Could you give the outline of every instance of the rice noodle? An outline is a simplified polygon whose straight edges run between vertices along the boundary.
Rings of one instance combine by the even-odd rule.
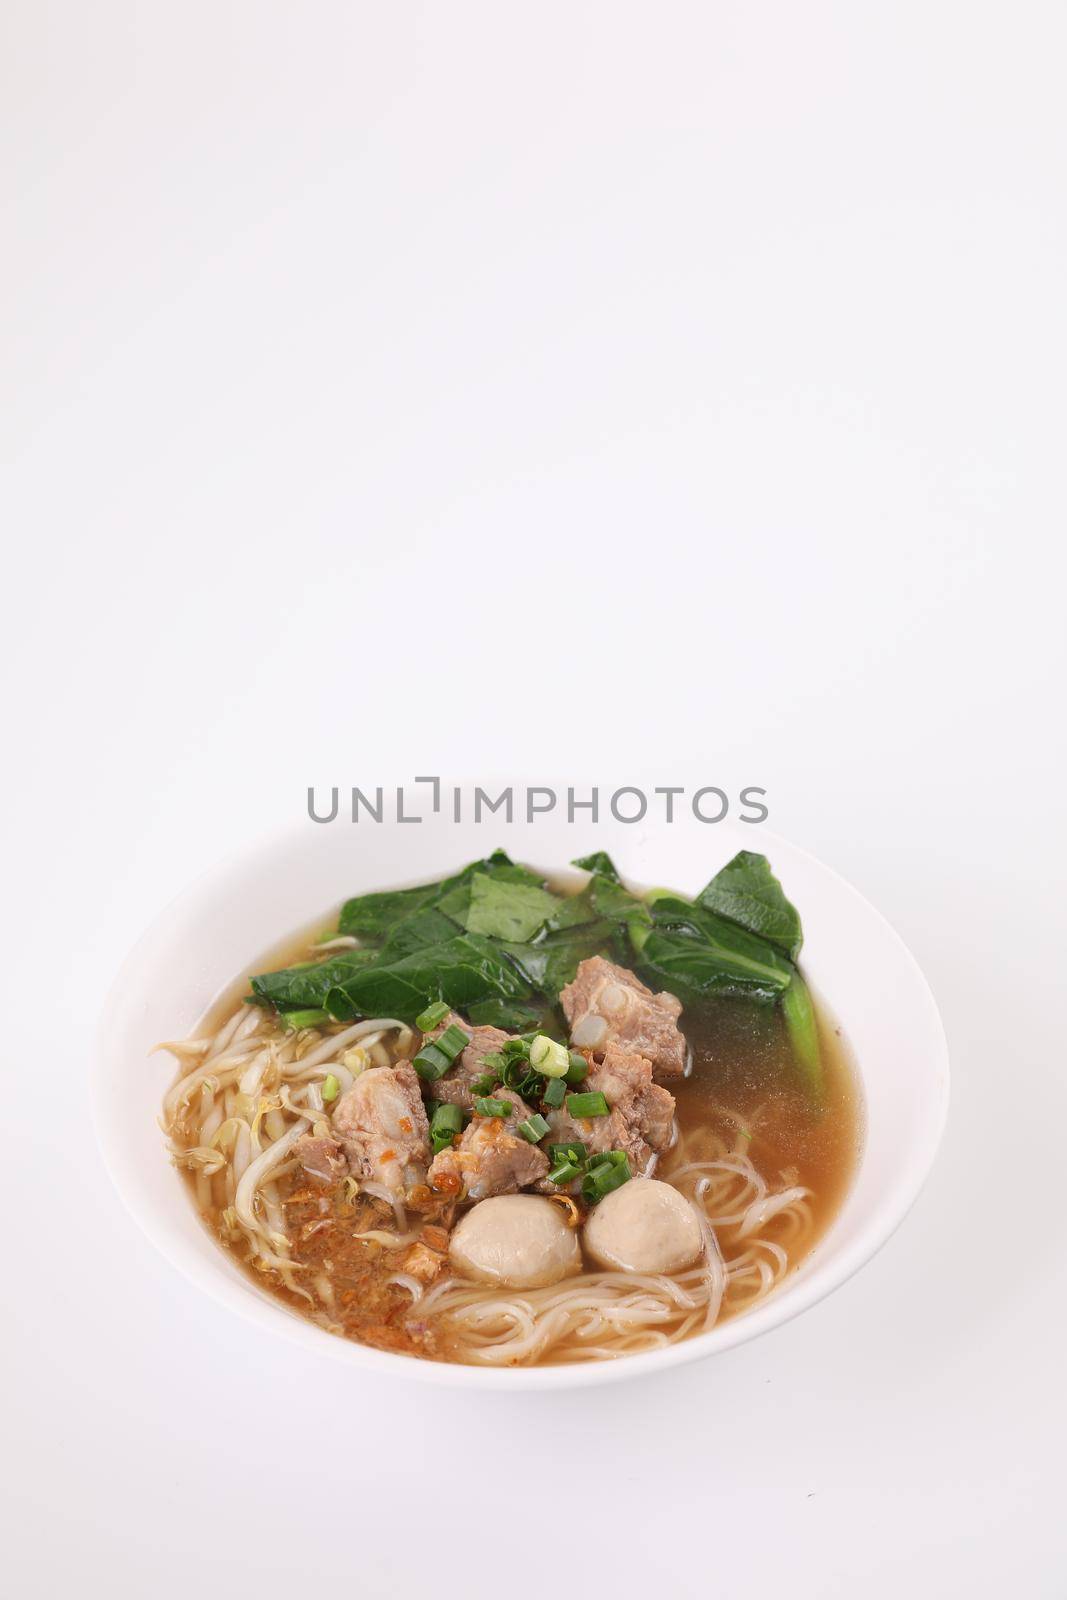
[[[795,1185],[772,1194],[749,1158],[737,1146],[750,1138],[747,1129],[727,1143],[713,1140],[710,1158],[690,1159],[681,1147],[670,1153],[677,1163],[658,1174],[686,1196],[699,1223],[705,1246],[701,1261],[676,1275],[589,1272],[551,1288],[503,1293],[452,1276],[434,1285],[419,1301],[418,1317],[443,1331],[457,1358],[480,1365],[519,1365],[547,1358],[570,1361],[603,1360],[654,1349],[714,1326],[722,1315],[748,1309],[768,1295],[789,1269],[791,1259],[783,1241],[804,1239],[812,1226],[807,1190]],[[764,1226],[775,1226],[777,1240],[755,1236]]]
[[[814,1226],[809,1190],[796,1182],[796,1172],[781,1173],[775,1188],[747,1155],[759,1114],[744,1118],[722,1107],[712,1127],[683,1132],[660,1162],[656,1175],[676,1188],[693,1210],[705,1245],[699,1262],[676,1274],[632,1274],[615,1271],[587,1272],[546,1288],[510,1292],[443,1273],[429,1288],[400,1270],[386,1281],[409,1293],[417,1322],[436,1331],[440,1346],[457,1360],[498,1367],[543,1360],[599,1361],[663,1347],[714,1325],[721,1317],[750,1309],[774,1289],[804,1250]],[[303,1133],[330,1128],[321,1086],[331,1074],[344,1093],[370,1062],[386,1064],[411,1051],[412,1030],[396,1018],[369,1018],[345,1027],[286,1032],[271,1012],[242,1004],[213,1035],[167,1045],[180,1063],[179,1076],[164,1098],[163,1121],[175,1162],[190,1171],[201,1211],[215,1220],[220,1234],[253,1264],[308,1300],[318,1321],[335,1332],[333,1283],[320,1267],[305,1285],[295,1278],[302,1265],[292,1259],[279,1181],[296,1167],[293,1150]],[[364,1180],[350,1190],[383,1202],[392,1210],[392,1223],[364,1229],[354,1236],[392,1251],[419,1239],[421,1226],[409,1226],[403,1194]]]

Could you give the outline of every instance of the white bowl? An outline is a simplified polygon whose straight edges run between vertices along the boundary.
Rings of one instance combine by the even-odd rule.
[[[432,815],[419,824],[311,823],[205,875],[162,913],[129,954],[105,1008],[95,1086],[97,1126],[114,1182],[139,1225],[192,1284],[257,1325],[368,1373],[382,1371],[452,1385],[509,1390],[593,1385],[659,1370],[733,1347],[787,1321],[838,1287],[875,1254],[904,1218],[931,1167],[947,1113],[948,1073],[946,1042],[936,1006],[918,966],[892,928],[857,892],[828,868],[760,825],[704,824],[689,816],[655,828],[608,822],[595,827],[544,816],[530,825],[461,824]],[[548,870],[596,848],[610,851],[624,877],[693,894],[741,847],[765,852],[804,920],[804,970],[838,1022],[858,1064],[865,1099],[866,1137],[856,1176],[836,1221],[801,1267],[760,1306],[701,1335],[649,1353],[602,1363],[497,1370],[433,1362],[379,1352],[327,1334],[255,1287],[203,1228],[167,1155],[156,1117],[175,1068],[171,1056],[150,1053],[160,1040],[187,1034],[221,990],[273,945],[357,892],[433,879],[499,846]]]

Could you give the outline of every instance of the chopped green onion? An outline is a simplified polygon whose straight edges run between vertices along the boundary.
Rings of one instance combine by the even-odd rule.
[[[552,1168],[548,1175],[549,1180],[555,1184],[562,1186],[571,1182],[580,1175],[580,1167],[572,1163],[562,1162]]]
[[[566,1080],[562,1078],[557,1078],[547,1081],[542,1098],[545,1104],[553,1108],[561,1107],[566,1096],[567,1088]]]
[[[566,1163],[579,1167],[585,1162],[587,1153],[585,1144],[579,1141],[567,1143],[555,1143],[550,1145],[548,1149],[549,1159],[554,1166]]]
[[[531,1066],[547,1078],[563,1078],[567,1072],[569,1067],[569,1055],[565,1046],[544,1035],[537,1035],[531,1044],[529,1057]]]
[[[488,1052],[482,1058],[482,1065],[490,1068],[498,1073],[502,1071],[506,1063],[506,1058],[501,1052]]]
[[[461,1107],[451,1102],[444,1102],[437,1105],[433,1114],[430,1125],[432,1131],[449,1131],[453,1133],[460,1131],[463,1126],[463,1112]]]
[[[527,1101],[534,1101],[541,1098],[545,1081],[542,1075],[532,1070],[527,1062],[518,1058],[506,1062],[501,1074],[502,1082]]]
[[[591,1160],[582,1181],[582,1193],[587,1202],[594,1203],[629,1180],[632,1176],[627,1155],[621,1150],[612,1150]]]
[[[534,1113],[530,1118],[519,1123],[517,1130],[521,1136],[533,1144],[539,1143],[550,1131],[550,1126],[544,1117],[538,1113]]]
[[[589,1066],[586,1058],[576,1051],[571,1050],[568,1054],[568,1060],[569,1064],[565,1076],[566,1082],[573,1086],[585,1080],[589,1070]]]
[[[599,1091],[580,1094],[568,1094],[566,1102],[567,1110],[571,1116],[577,1119],[586,1119],[609,1115],[609,1106],[603,1093]]]
[[[529,1060],[531,1039],[537,1036],[520,1036],[507,1039],[501,1048],[504,1056],[509,1059],[516,1059]]]
[[[443,1021],[451,1009],[445,1001],[438,1001],[429,1005],[416,1019],[416,1025],[422,1032],[427,1032]]]
[[[340,1086],[338,1078],[332,1074],[328,1074],[322,1085],[321,1094],[324,1103],[329,1103],[336,1099],[338,1095]]]
[[[423,1046],[413,1060],[412,1064],[417,1074],[427,1081],[436,1081],[445,1075],[451,1068],[455,1060],[470,1041],[470,1036],[456,1025],[452,1023],[437,1039]]]
[[[423,1046],[413,1059],[412,1065],[419,1076],[428,1081],[435,1081],[443,1077],[452,1068],[452,1060],[446,1053],[439,1049],[435,1042]]]
[[[453,1144],[455,1136],[463,1127],[464,1115],[460,1107],[451,1103],[442,1103],[436,1108],[430,1123],[430,1132],[432,1148],[435,1155]]]
[[[307,1009],[290,1011],[282,1014],[281,1019],[286,1027],[291,1030],[298,1030],[317,1026],[332,1020],[330,1013],[323,1009]]]
[[[496,1117],[505,1118],[514,1113],[515,1108],[512,1102],[507,1100],[489,1097],[477,1097],[474,1101],[474,1109],[477,1114],[484,1117]]]
[[[489,1095],[498,1082],[498,1076],[491,1072],[482,1075],[472,1081],[470,1086],[473,1095]]]
[[[471,1041],[471,1037],[455,1024],[450,1024],[434,1042],[437,1049],[447,1056],[450,1063],[454,1061]]]

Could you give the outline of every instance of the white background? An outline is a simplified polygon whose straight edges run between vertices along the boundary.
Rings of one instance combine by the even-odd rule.
[[[161,1596],[679,1594],[760,1597],[1064,1595],[1064,1116],[1063,556],[1067,250],[1062,8],[1040,3],[470,3],[7,3],[0,71],[7,199],[3,247],[4,795],[4,1447],[5,1588],[13,1595]],[[95,1150],[86,1085],[100,999],[137,930],[196,873],[250,836],[301,817],[307,784],[398,782],[417,774],[765,785],[773,825],[850,877],[894,921],[931,978],[950,1034],[955,1095],[942,1157],[915,1211],[884,1253],[836,1297],[763,1341],[651,1382],[509,1401],[355,1377],[250,1331],[195,1295],[143,1240],[118,1203]]]

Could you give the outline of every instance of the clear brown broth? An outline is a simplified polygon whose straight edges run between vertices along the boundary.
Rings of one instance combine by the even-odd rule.
[[[826,1088],[820,1107],[814,1110],[796,1080],[790,1047],[778,1011],[738,999],[713,998],[684,1010],[679,1023],[691,1048],[691,1070],[683,1082],[668,1085],[676,1099],[680,1143],[703,1130],[729,1134],[740,1118],[750,1134],[746,1152],[768,1185],[800,1183],[810,1189],[813,1224],[802,1253],[789,1260],[793,1271],[817,1248],[839,1211],[858,1164],[863,1138],[862,1100],[858,1077],[840,1030],[816,998]],[[377,1200],[345,1198],[340,1187],[328,1196],[328,1214],[324,1215],[324,1195],[297,1176],[282,1182],[293,1260],[313,1274],[328,1260],[340,1293],[328,1318],[309,1310],[308,1302],[270,1274],[254,1270],[241,1247],[223,1244],[258,1285],[303,1316],[311,1316],[343,1335],[387,1350],[434,1359],[457,1359],[442,1338],[412,1317],[410,1296],[386,1280],[398,1270],[400,1253],[353,1240],[355,1230],[392,1225],[392,1213]],[[215,1000],[196,1031],[202,1035],[217,1030],[249,991],[250,975],[313,958],[316,944],[337,927],[337,912],[272,946]],[[421,1222],[448,1226],[455,1217],[455,1202],[441,1202],[424,1210]],[[220,1213],[213,1207],[199,1213],[208,1230],[220,1237]],[[667,1178],[684,1154],[673,1151],[662,1159],[657,1174]],[[570,893],[576,886],[570,878],[549,878],[556,892]],[[195,1204],[195,1181],[185,1174]]]

